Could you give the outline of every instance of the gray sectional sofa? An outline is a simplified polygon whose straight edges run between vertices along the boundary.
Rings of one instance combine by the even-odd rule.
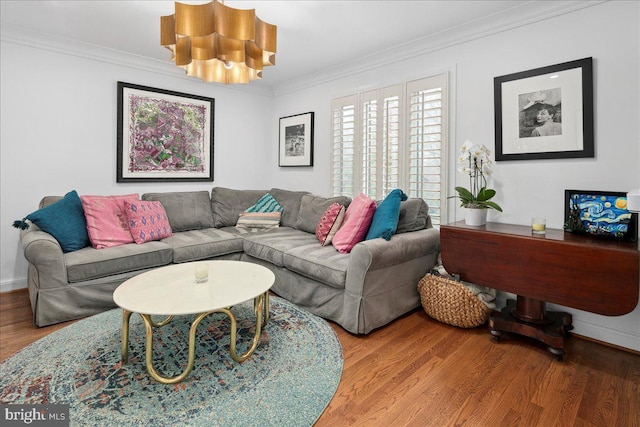
[[[439,233],[431,224],[427,206],[422,199],[412,199],[402,202],[397,233],[389,241],[379,238],[358,243],[349,254],[340,253],[331,246],[321,246],[315,236],[315,227],[327,207],[334,201],[347,204],[351,201],[346,197],[326,198],[282,189],[260,190],[238,190],[216,187],[210,191],[143,194],[142,200],[159,200],[166,210],[173,232],[172,236],[164,240],[99,249],[88,247],[64,254],[55,238],[32,225],[21,233],[21,239],[28,264],[28,286],[34,323],[43,326],[91,315],[115,307],[112,294],[116,287],[129,278],[145,271],[165,265],[207,259],[227,259],[249,261],[268,267],[275,275],[274,293],[319,316],[334,321],[353,334],[366,334],[421,305],[416,283],[435,265],[439,252]],[[262,231],[235,228],[239,214],[252,205],[268,191],[284,208],[279,228]],[[56,201],[61,197],[45,197],[40,204],[41,208]]]

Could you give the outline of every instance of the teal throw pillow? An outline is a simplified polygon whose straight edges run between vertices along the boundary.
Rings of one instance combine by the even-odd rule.
[[[244,211],[246,212],[283,212],[283,208],[273,196],[269,193],[267,193],[258,200],[254,205],[249,208]]]
[[[365,238],[365,240],[375,239],[376,238],[381,237],[387,240],[390,240],[397,230],[400,212],[400,205],[401,201],[407,200],[407,196],[400,189],[395,189],[382,201],[375,211],[371,225]]]
[[[40,229],[52,235],[59,243],[64,252],[71,252],[89,246],[90,244],[84,212],[80,198],[75,190],[73,190],[65,195],[62,199],[50,205],[36,211],[26,216],[26,219],[37,225]],[[23,220],[13,223],[18,228],[27,228],[28,226]]]

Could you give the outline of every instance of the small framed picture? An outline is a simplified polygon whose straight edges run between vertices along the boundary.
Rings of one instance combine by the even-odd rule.
[[[627,208],[627,198],[625,192],[618,192],[583,190],[565,190],[565,221],[564,229],[569,232],[583,234],[587,234],[592,236],[633,242],[637,241],[638,214],[630,212]]]
[[[495,136],[495,161],[567,158],[594,157],[593,90],[592,57],[494,78]]]
[[[122,82],[117,82],[117,182],[188,182],[213,181],[214,145],[214,99],[205,97]]]
[[[298,167],[313,166],[314,116],[314,112],[299,114],[280,118],[279,135],[279,167]]]

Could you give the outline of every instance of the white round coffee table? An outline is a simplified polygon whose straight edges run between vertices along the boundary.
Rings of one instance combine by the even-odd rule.
[[[238,362],[242,362],[251,356],[258,344],[262,329],[268,320],[268,292],[275,280],[274,274],[267,268],[256,264],[240,261],[217,260],[175,264],[146,272],[125,281],[114,292],[113,297],[116,304],[123,309],[122,338],[122,362],[126,364],[128,356],[129,320],[133,313],[139,313],[145,323],[146,341],[146,366],[149,373],[156,381],[166,384],[181,382],[192,370],[195,358],[195,337],[198,324],[208,315],[218,312],[226,314],[231,322],[230,341],[230,355]],[[153,367],[153,328],[165,326],[177,315],[198,314],[190,328],[188,362],[186,369],[180,374],[174,377],[163,377]],[[256,317],[256,327],[252,345],[245,354],[238,355],[236,351],[237,327],[236,318],[229,308],[254,298],[254,310]],[[195,283],[195,266],[206,262],[209,268],[208,281],[203,283]],[[168,316],[163,320],[157,323],[151,319],[151,315]]]

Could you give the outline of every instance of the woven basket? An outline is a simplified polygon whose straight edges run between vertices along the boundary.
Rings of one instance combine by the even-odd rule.
[[[492,310],[481,301],[468,289],[461,283],[447,278],[431,274],[427,274],[418,282],[418,289],[421,299],[422,306],[427,314],[433,318],[444,323],[464,328],[471,328],[479,326],[486,322]]]

